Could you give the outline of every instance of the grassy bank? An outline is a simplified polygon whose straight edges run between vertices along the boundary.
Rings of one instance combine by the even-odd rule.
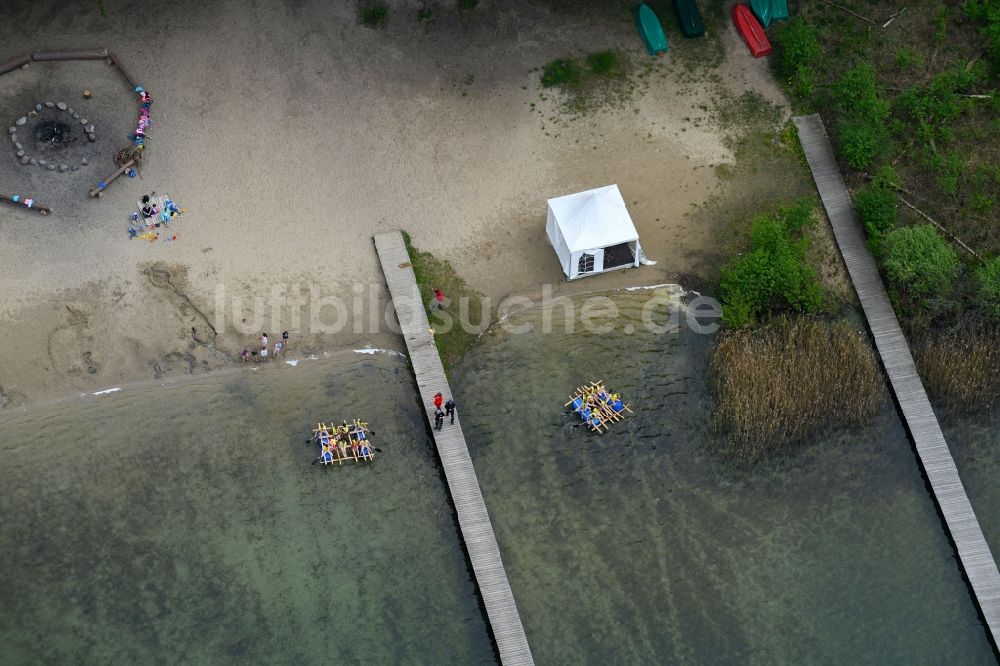
[[[435,332],[435,342],[447,373],[451,364],[457,363],[476,342],[480,334],[488,326],[490,313],[483,311],[482,295],[470,288],[455,271],[450,262],[439,260],[430,253],[421,251],[413,246],[409,234],[402,232],[431,327]],[[440,289],[445,295],[444,310],[433,308],[435,289]]]

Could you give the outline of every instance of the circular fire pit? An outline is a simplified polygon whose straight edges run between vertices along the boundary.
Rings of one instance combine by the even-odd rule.
[[[61,122],[52,120],[36,124],[34,131],[35,136],[41,150],[61,150],[70,143],[76,140],[72,135],[72,130],[71,126]]]
[[[75,171],[88,164],[88,145],[96,141],[96,128],[89,120],[63,102],[46,102],[38,104],[15,122],[7,131],[20,164],[27,166],[38,166],[44,170],[62,172]]]

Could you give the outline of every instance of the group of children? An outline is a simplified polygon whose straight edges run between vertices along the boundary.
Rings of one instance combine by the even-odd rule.
[[[631,412],[630,408],[625,405],[618,393],[612,393],[605,388],[602,383],[598,382],[578,388],[577,392],[565,406],[578,415],[583,422],[589,429],[601,432],[609,423],[620,419],[625,411]]]
[[[370,461],[374,459],[374,449],[369,440],[369,432],[367,423],[356,420],[350,424],[345,421],[339,426],[331,424],[320,423],[314,431],[314,436],[307,441],[316,441],[320,448],[320,455],[314,462],[320,462],[325,465],[352,460],[356,462],[361,461]]]
[[[442,394],[439,392],[434,395],[435,417],[435,430],[442,430],[444,419],[446,415],[450,417],[450,423],[454,425],[456,403],[451,397],[445,402]],[[441,411],[443,406],[445,411]]]
[[[241,356],[243,362],[254,362],[252,363],[266,362],[269,357],[275,358],[280,354],[287,350],[289,336],[288,331],[282,332],[282,340],[274,342],[273,348],[269,348],[269,341],[266,331],[259,339],[261,346],[260,350],[251,351],[246,348],[242,349]]]
[[[163,195],[157,196],[154,191],[152,199],[149,195],[143,195],[138,206],[138,210],[131,214],[128,231],[130,239],[158,240],[161,232],[153,230],[169,227],[169,223],[182,217],[186,209],[180,208],[167,196]],[[176,240],[176,235],[166,236],[166,240]]]

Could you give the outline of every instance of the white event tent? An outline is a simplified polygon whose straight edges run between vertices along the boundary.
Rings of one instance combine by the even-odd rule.
[[[616,269],[637,266],[641,263],[653,263],[643,257],[637,233],[617,185],[611,185],[573,194],[549,199],[546,228],[548,237],[559,258],[563,271],[570,280]]]

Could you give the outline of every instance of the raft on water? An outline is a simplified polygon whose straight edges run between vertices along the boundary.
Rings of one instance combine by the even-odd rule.
[[[570,401],[564,405],[579,416],[588,429],[601,433],[607,430],[611,424],[624,418],[625,412],[633,413],[631,409],[623,402],[619,395],[606,389],[601,380],[577,388]]]
[[[374,447],[370,441],[368,424],[357,419],[350,423],[343,421],[341,425],[318,423],[317,428],[313,430],[314,435],[312,439],[319,445],[320,454],[316,461],[325,465],[342,464],[347,461],[360,462],[369,462],[374,460]]]

